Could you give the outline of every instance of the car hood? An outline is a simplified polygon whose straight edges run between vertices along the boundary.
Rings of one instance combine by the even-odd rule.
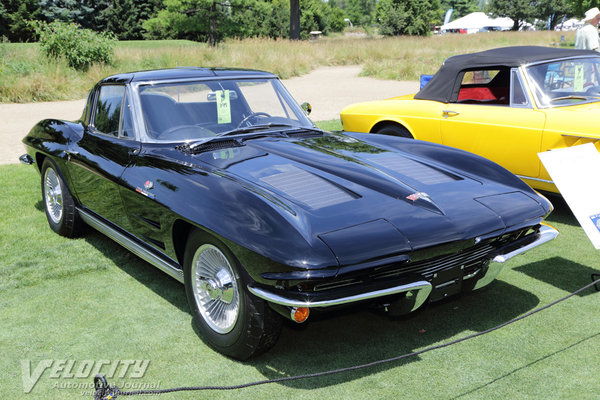
[[[353,264],[374,258],[405,252],[444,243],[468,239],[483,235],[495,235],[530,224],[544,216],[548,211],[534,192],[527,192],[470,174],[388,147],[340,134],[328,134],[318,137],[287,139],[264,138],[246,141],[244,146],[224,150],[202,153],[194,156],[216,168],[219,172],[248,185],[256,186],[282,201],[271,206],[280,210],[309,243],[316,240],[324,241],[343,265]],[[378,244],[375,249],[366,237],[377,238]]]

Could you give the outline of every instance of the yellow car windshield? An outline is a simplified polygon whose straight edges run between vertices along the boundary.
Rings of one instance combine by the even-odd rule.
[[[526,68],[530,84],[540,107],[547,107],[564,106],[594,101],[600,101],[600,57],[583,57],[566,59],[532,65]]]

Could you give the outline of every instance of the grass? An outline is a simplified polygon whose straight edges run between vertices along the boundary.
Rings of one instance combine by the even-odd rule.
[[[386,79],[417,80],[420,74],[433,74],[445,58],[452,55],[510,45],[558,45],[561,35],[567,36],[567,40],[572,40],[573,33],[543,31],[539,32],[497,32],[473,35],[443,35],[428,37],[363,38],[339,36],[327,37],[317,41],[297,41],[261,39],[229,40],[212,49],[203,43],[176,40],[158,41],[120,41],[115,50],[115,60],[113,65],[95,65],[85,72],[77,72],[67,66],[65,60],[50,60],[41,55],[38,44],[0,44],[0,102],[24,102],[62,100],[83,98],[89,89],[100,79],[111,74],[129,71],[180,66],[196,66],[213,67],[222,66],[259,69],[273,72],[284,78],[303,75],[320,66],[345,65],[363,65],[363,75]]]
[[[249,362],[235,362],[215,352],[202,343],[194,330],[182,285],[91,229],[84,237],[73,240],[55,235],[47,225],[40,194],[39,175],[32,166],[10,165],[0,167],[0,211],[0,342],[3,354],[0,360],[0,392],[3,398],[39,399],[82,398],[82,389],[64,387],[91,384],[91,378],[56,379],[48,369],[28,396],[23,393],[21,360],[31,360],[32,370],[42,360],[151,360],[143,379],[112,378],[111,384],[150,384],[165,388],[184,385],[225,385],[340,368],[414,351],[488,329],[561,297],[588,283],[592,272],[598,272],[598,256],[562,200],[553,199],[557,208],[548,220],[562,232],[554,242],[509,261],[498,280],[483,290],[433,305],[410,319],[393,320],[357,308],[323,318],[314,318],[304,327],[285,325],[279,342],[269,353]],[[589,290],[557,306],[485,336],[399,362],[333,376],[224,392],[182,393],[160,396],[165,399],[230,398],[359,399],[408,398],[431,399],[483,399],[530,398],[535,399],[596,398],[600,395],[598,354],[600,347],[599,294]]]

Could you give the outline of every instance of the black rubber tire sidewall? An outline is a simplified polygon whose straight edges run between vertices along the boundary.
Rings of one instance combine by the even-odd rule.
[[[49,158],[45,158],[42,164],[41,173],[41,183],[42,199],[46,216],[50,227],[53,231],[63,236],[70,237],[76,237],[80,232],[83,224],[75,207],[75,202],[63,177],[59,169],[54,162]],[[63,206],[63,212],[60,221],[57,223],[53,221],[49,214],[47,207],[45,195],[45,176],[46,172],[49,168],[53,169],[57,176],[61,187]]]
[[[245,287],[244,280],[240,273],[241,267],[237,259],[225,245],[215,238],[195,228],[190,234],[187,241],[184,257],[184,280],[187,299],[196,325],[200,334],[206,343],[221,353],[239,360],[244,360],[263,351],[260,338],[249,334],[253,325],[258,323],[251,319],[263,318],[263,313],[259,312],[258,306],[269,307],[264,304],[256,304],[258,299],[251,298]],[[191,263],[197,248],[205,244],[211,244],[218,248],[227,258],[234,272],[239,292],[239,310],[238,319],[234,327],[230,332],[223,334],[214,331],[204,320],[199,310],[194,297],[191,270]],[[265,321],[258,321],[259,325],[263,325]]]
[[[405,128],[399,125],[385,125],[377,130],[375,133],[386,135],[401,137],[408,138],[412,139],[413,137],[409,131]]]

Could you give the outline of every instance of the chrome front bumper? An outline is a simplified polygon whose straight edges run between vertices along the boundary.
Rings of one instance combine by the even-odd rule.
[[[484,276],[478,280],[473,289],[479,289],[491,283],[498,275],[502,269],[505,262],[514,257],[540,245],[556,238],[559,233],[556,229],[548,225],[542,224],[535,240],[527,245],[516,249],[508,253],[495,256],[491,261]]]
[[[407,298],[413,302],[411,312],[420,307],[429,297],[433,289],[432,283],[423,280],[415,282],[378,290],[325,300],[310,301],[302,299],[295,299],[291,297],[284,292],[279,293],[263,288],[248,285],[248,289],[251,293],[260,298],[272,303],[284,306],[293,307],[306,307],[311,308],[335,306],[368,300],[390,295],[405,293]],[[492,259],[482,277],[479,278],[473,289],[478,289],[483,287],[492,282],[497,276],[501,270],[504,262],[515,256],[549,241],[555,238],[558,234],[557,230],[547,225],[541,225],[540,229],[535,240],[519,248],[504,254],[497,255]],[[471,276],[462,279],[468,279],[476,275]]]
[[[420,307],[427,299],[432,289],[431,283],[424,281],[418,281],[413,283],[358,294],[340,298],[316,301],[311,302],[302,300],[293,299],[269,291],[258,287],[248,286],[248,290],[253,294],[269,302],[290,307],[306,307],[311,308],[336,306],[345,304],[373,299],[380,297],[404,293],[414,301],[414,304],[411,311]]]

